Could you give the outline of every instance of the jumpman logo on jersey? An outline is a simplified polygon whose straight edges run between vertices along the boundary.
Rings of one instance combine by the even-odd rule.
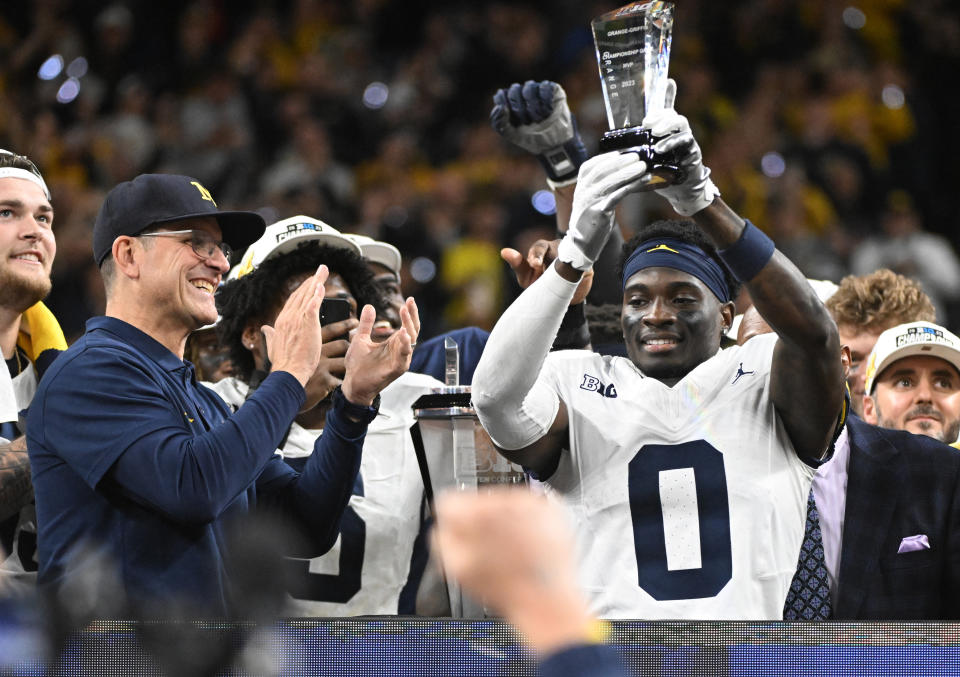
[[[756,372],[754,371],[745,371],[743,368],[743,363],[741,362],[738,369],[737,373],[734,379],[730,384],[734,384],[743,376],[753,374]]]

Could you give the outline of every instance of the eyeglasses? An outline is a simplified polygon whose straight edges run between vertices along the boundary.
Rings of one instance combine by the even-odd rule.
[[[209,232],[202,230],[181,230],[177,231],[164,231],[152,233],[143,233],[137,237],[180,237],[186,235],[190,236],[189,244],[196,255],[203,259],[211,259],[219,250],[229,262],[233,251],[229,244],[223,241],[217,241]]]

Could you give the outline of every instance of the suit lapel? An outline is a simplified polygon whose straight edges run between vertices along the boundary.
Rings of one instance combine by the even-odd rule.
[[[850,453],[844,525],[836,611],[840,617],[856,618],[872,576],[878,564],[884,539],[888,535],[899,493],[895,472],[891,472],[891,467],[896,461],[899,451],[875,428],[852,416],[847,422],[850,445]]]

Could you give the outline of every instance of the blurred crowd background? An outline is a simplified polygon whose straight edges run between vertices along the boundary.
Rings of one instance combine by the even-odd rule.
[[[221,208],[258,209],[268,222],[302,213],[317,217],[344,231],[361,233],[396,244],[405,255],[404,287],[420,304],[425,336],[468,324],[489,328],[517,290],[498,254],[503,245],[524,250],[534,239],[554,236],[553,205],[537,161],[504,143],[487,124],[493,92],[515,81],[551,79],[562,83],[591,153],[607,125],[589,22],[624,2],[525,2],[357,0],[164,0],[34,0],[0,4],[0,147],[27,154],[40,166],[53,192],[58,246],[50,304],[70,340],[81,334],[86,319],[103,311],[103,289],[91,255],[90,232],[103,195],[115,184],[147,171],[194,175],[211,190]],[[919,279],[938,305],[941,324],[960,329],[960,263],[956,257],[960,99],[955,92],[960,63],[960,5],[946,0],[750,0],[739,2],[678,1],[670,73],[679,82],[678,110],[689,117],[725,200],[768,232],[809,277],[837,281],[848,272],[863,273],[884,265]],[[626,203],[621,224],[628,235],[639,220],[665,215],[659,198],[639,195]]]

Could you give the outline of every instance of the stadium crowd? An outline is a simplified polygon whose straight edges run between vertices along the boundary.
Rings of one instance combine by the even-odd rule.
[[[254,3],[109,4],[50,0],[0,12],[0,33],[8,34],[0,108],[0,167],[0,219],[6,222],[0,337],[5,359],[0,479],[5,591],[29,595],[36,575],[49,604],[77,623],[98,614],[250,617],[450,612],[426,564],[433,509],[413,463],[411,404],[440,387],[443,337],[462,340],[477,414],[491,441],[549,498],[496,492],[478,500],[441,496],[434,540],[447,571],[519,626],[538,650],[591,661],[606,618],[765,619],[949,619],[960,610],[959,454],[960,340],[949,329],[960,316],[960,264],[952,240],[955,136],[943,132],[957,104],[939,81],[943,67],[960,61],[960,15],[936,3],[873,2],[838,10],[829,3],[680,4],[665,107],[643,119],[662,153],[676,153],[680,177],[664,183],[636,153],[594,153],[606,123],[587,20],[610,7],[559,2],[549,13],[534,4]],[[281,572],[279,588],[255,593],[257,563]],[[544,537],[510,522],[524,511],[549,525]],[[622,337],[607,334],[610,303],[621,304]],[[484,542],[506,549],[497,567],[481,552]],[[108,601],[83,608],[75,600],[92,591]]]
[[[588,21],[611,8],[608,4],[472,2],[434,3],[295,1],[273,3],[200,1],[163,3],[45,0],[0,7],[0,142],[34,158],[58,197],[61,243],[50,304],[72,341],[103,307],[103,295],[88,253],[93,219],[107,189],[142,172],[167,172],[196,176],[226,205],[262,211],[268,223],[296,214],[322,215],[341,229],[394,243],[404,255],[403,291],[421,304],[425,338],[467,324],[489,329],[516,290],[499,261],[500,246],[525,247],[553,227],[552,218],[531,207],[531,196],[545,186],[534,162],[501,143],[486,122],[491,93],[508,82],[549,79],[563,84],[590,152],[607,126]],[[960,61],[958,10],[948,2],[863,2],[846,10],[828,2],[678,3],[670,73],[681,83],[679,107],[690,120],[728,203],[766,230],[809,277],[837,281],[847,272],[871,272],[854,256],[866,238],[910,237],[910,229],[953,237],[952,187],[957,183],[957,139],[947,131],[960,106],[940,78]],[[901,272],[947,277],[926,282],[926,291],[947,309],[960,295],[959,277],[943,266],[920,266],[897,246],[882,263]],[[662,209],[657,201],[637,199],[625,227]]]

